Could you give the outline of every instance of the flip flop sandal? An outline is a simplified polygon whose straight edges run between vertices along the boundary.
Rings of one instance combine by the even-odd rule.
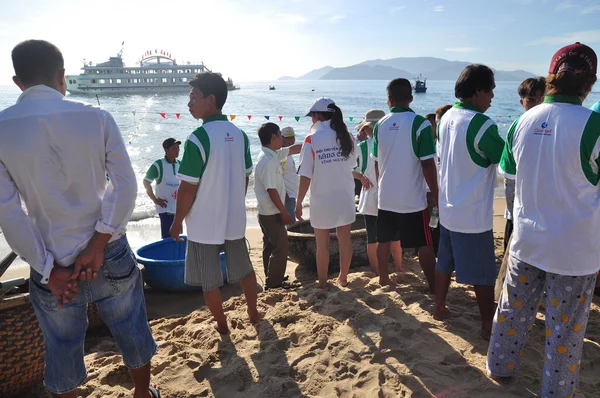
[[[160,398],[161,396],[159,390],[154,387],[150,386],[149,385],[149,390],[153,398]]]

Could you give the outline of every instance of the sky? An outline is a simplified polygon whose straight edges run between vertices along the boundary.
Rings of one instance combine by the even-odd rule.
[[[117,53],[125,41],[123,57],[127,65],[133,66],[145,51],[157,49],[170,52],[179,61],[204,62],[208,67],[237,82],[272,80],[284,75],[297,76],[327,65],[338,67],[352,65],[369,59],[424,56],[483,63],[497,69],[508,70],[522,69],[545,76],[550,58],[559,47],[578,41],[587,44],[600,53],[600,2],[596,0],[484,0],[259,0],[93,0],[0,0],[0,85],[10,84],[13,73],[10,52],[18,42],[28,39],[45,39],[61,48],[68,74],[78,74],[83,61],[103,62]]]

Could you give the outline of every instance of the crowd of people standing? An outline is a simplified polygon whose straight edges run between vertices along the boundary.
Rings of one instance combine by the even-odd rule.
[[[307,113],[314,123],[303,143],[294,145],[295,131],[268,122],[257,131],[263,149],[256,164],[251,157],[249,136],[221,113],[227,98],[227,85],[220,75],[207,72],[190,79],[189,111],[203,123],[185,140],[183,159],[178,161],[180,141],[164,140],[165,157],[156,161],[147,172],[144,185],[161,216],[162,236],[180,240],[184,221],[187,227],[185,284],[203,287],[203,295],[220,334],[230,333],[220,291],[223,281],[218,253],[225,250],[229,283],[240,283],[246,299],[250,324],[260,323],[256,277],[245,240],[246,220],[245,200],[250,174],[254,173],[260,225],[264,236],[263,261],[267,288],[286,288],[287,225],[303,220],[303,200],[310,194],[310,223],[315,232],[318,284],[328,290],[330,229],[337,231],[340,254],[339,285],[346,288],[352,255],[351,228],[356,219],[355,178],[362,182],[357,212],[366,218],[368,260],[382,287],[398,283],[389,274],[390,251],[397,271],[402,270],[402,248],[416,248],[424,277],[435,300],[434,318],[443,321],[452,315],[446,299],[453,273],[458,283],[474,286],[481,317],[481,337],[490,341],[486,367],[491,378],[503,379],[518,373],[520,356],[537,313],[540,300],[545,297],[546,347],[541,396],[575,396],[586,327],[600,263],[600,243],[593,234],[600,221],[600,114],[581,106],[596,81],[597,57],[590,47],[577,43],[560,49],[552,58],[547,77],[523,81],[518,91],[525,113],[512,124],[505,141],[499,134],[497,125],[486,114],[494,96],[494,72],[484,64],[465,67],[455,84],[456,103],[438,108],[435,115],[419,116],[409,107],[414,98],[408,79],[392,79],[386,90],[389,112],[370,110],[358,127],[360,143],[347,128],[341,108],[330,98],[317,98]],[[24,91],[17,104],[0,113],[0,225],[11,248],[32,266],[30,285],[33,306],[44,336],[46,351],[45,386],[58,397],[73,397],[87,374],[83,358],[87,303],[94,302],[120,346],[134,382],[136,397],[160,397],[160,393],[150,382],[150,361],[157,348],[147,321],[141,275],[124,233],[134,206],[137,183],[121,134],[108,111],[65,99],[64,63],[59,49],[46,41],[33,40],[21,43],[12,52],[16,84]],[[497,307],[493,298],[497,274],[492,227],[494,190],[498,164],[507,186],[506,273]],[[300,153],[297,171],[292,155]],[[77,207],[78,218],[69,217],[73,207]],[[23,140],[13,140],[15,130]]]

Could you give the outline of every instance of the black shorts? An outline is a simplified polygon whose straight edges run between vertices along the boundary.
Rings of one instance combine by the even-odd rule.
[[[363,215],[365,222],[366,229],[367,233],[367,244],[374,244],[378,242],[377,237],[377,216],[367,215]],[[397,232],[392,240],[393,241],[399,241],[399,233]]]
[[[387,243],[391,241],[399,239],[403,248],[417,248],[432,245],[433,241],[430,227],[429,226],[429,215],[427,209],[412,213],[397,213],[380,209],[378,212],[377,223],[377,241],[380,243]]]

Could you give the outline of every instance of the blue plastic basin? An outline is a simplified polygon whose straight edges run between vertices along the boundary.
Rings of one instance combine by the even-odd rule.
[[[189,286],[184,283],[186,243],[187,238],[183,236],[184,241],[180,242],[175,241],[171,238],[166,238],[139,248],[136,253],[137,261],[144,265],[145,282],[153,288],[169,291],[183,291],[200,290],[201,288],[197,286]],[[226,268],[225,253],[220,252],[220,264],[224,282],[226,281]]]

